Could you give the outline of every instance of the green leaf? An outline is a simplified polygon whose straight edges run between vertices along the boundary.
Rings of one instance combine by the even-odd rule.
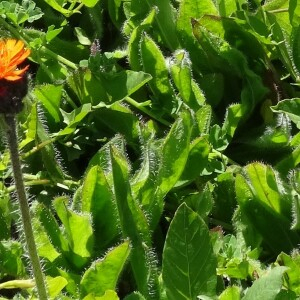
[[[206,97],[206,101],[205,105],[210,105],[213,107],[215,107],[220,104],[221,101],[224,95],[225,89],[225,82],[224,75],[220,73],[216,73],[214,72],[212,73],[204,74],[202,78],[198,81]],[[215,88],[211,90],[211,84],[213,84]]]
[[[68,84],[78,98],[81,104],[88,104],[97,105],[100,101],[105,103],[109,100],[105,90],[105,88],[101,80],[92,74],[91,70],[87,69],[82,70],[77,71],[79,72],[75,72],[70,76],[69,76],[67,80]]]
[[[210,130],[212,118],[212,107],[209,105],[203,105],[196,113],[196,118],[199,131],[201,135],[208,134]]]
[[[284,190],[280,183],[277,179],[274,172],[271,168],[260,163],[253,163],[245,167],[246,175],[249,179],[249,183],[251,183],[251,188],[255,194],[256,197],[266,205],[279,214],[283,214],[290,210],[285,207],[290,204],[284,202],[281,196],[284,192]]]
[[[128,163],[125,158],[117,149],[112,147],[111,150],[112,168],[113,174],[114,188],[122,230],[125,237],[130,237],[134,244],[140,240],[139,234],[143,234],[144,241],[146,244],[151,243],[150,234],[147,221],[145,216],[142,210],[135,201],[132,196],[129,181],[129,168]]]
[[[37,137],[38,117],[37,106],[35,105],[34,104],[31,108],[30,113],[28,113],[28,116],[26,122],[26,129],[27,129],[25,133],[26,135],[26,137],[22,139],[19,144],[20,149],[22,149],[28,144],[35,140]]]
[[[36,6],[35,2],[30,0],[22,0],[22,5],[15,3],[7,1],[2,1],[0,4],[0,10],[1,14],[4,14],[9,19],[16,25],[19,25],[26,22],[27,21],[31,23],[39,19],[43,16],[43,13],[41,9],[37,7]]]
[[[22,0],[22,6],[26,11],[29,17],[28,18],[28,22],[31,23],[43,17],[45,15],[39,7],[36,7],[36,3],[34,1],[28,0]]]
[[[62,85],[54,85],[46,84],[48,85],[36,86],[34,90],[34,94],[43,105],[46,109],[46,110],[56,123],[60,122],[61,118],[60,105],[62,94],[63,89]]]
[[[36,123],[36,136],[35,140],[37,144],[46,142],[46,145],[40,149],[38,153],[41,157],[37,157],[40,161],[42,157],[42,165],[41,165],[43,172],[45,168],[46,169],[50,178],[55,182],[64,178],[64,173],[60,164],[57,158],[57,154],[54,148],[53,143],[49,142],[51,139],[44,128],[40,118],[38,118],[37,105],[33,105],[32,108],[36,110],[35,114],[36,114],[32,121]]]
[[[293,50],[291,42],[291,36],[292,28],[290,22],[287,17],[287,13],[280,17],[276,14],[267,14],[271,25],[272,33],[272,40],[277,43],[278,56],[287,69],[288,72],[296,82],[300,76],[299,71],[295,65],[292,54],[293,54]],[[286,0],[284,4],[287,4]]]
[[[294,248],[299,238],[299,234],[291,229],[292,223],[291,217],[292,199],[292,195],[287,192],[271,167],[258,163],[253,163],[245,167],[245,176],[237,174],[235,187],[237,200],[241,209],[241,221],[249,228],[248,232],[254,230],[255,234],[261,235],[263,239],[263,246],[276,256],[282,251],[289,251]],[[252,244],[253,249],[259,245]]]
[[[141,70],[140,52],[139,50],[140,46],[140,42],[142,35],[143,31],[144,31],[150,27],[154,20],[154,18],[157,12],[157,9],[153,8],[143,21],[142,21],[140,25],[134,28],[130,36],[128,44],[128,56],[130,65],[133,70]]]
[[[209,295],[215,295],[217,279],[216,270],[217,263],[210,240],[208,228],[199,215],[194,212],[183,203],[177,210],[171,223],[167,234],[166,241],[163,252],[162,275],[165,286],[168,299],[172,300],[189,299],[196,299],[198,295],[202,294]]]
[[[228,107],[226,111],[226,114],[224,122],[222,128],[223,131],[230,140],[229,141],[232,139],[240,121],[244,114],[244,106],[240,104],[233,104]]]
[[[10,198],[8,194],[6,195],[1,193],[0,202],[0,229],[1,227],[0,236],[0,241],[9,239],[9,238],[11,234],[11,226],[12,218],[11,211]],[[0,188],[2,191],[4,187],[0,183]]]
[[[59,197],[54,200],[53,204],[58,215],[64,226],[65,232],[66,237],[68,241],[70,251],[69,258],[72,262],[77,268],[82,268],[88,261],[92,255],[93,252],[94,242],[93,230],[91,224],[90,215],[84,214],[80,214],[70,210],[67,206],[68,202],[68,199],[64,197]]]
[[[78,274],[76,274],[71,271],[70,270],[70,266],[69,266],[65,268],[67,269],[62,270],[64,269],[57,268],[57,274],[61,276],[67,280],[67,284],[64,289],[64,293],[65,291],[68,293],[76,297],[77,298],[79,298],[79,285],[82,275],[77,273]],[[63,267],[62,265],[59,266]]]
[[[72,133],[76,130],[78,124],[80,124],[85,117],[91,112],[91,104],[83,104],[81,107],[74,110],[70,113],[65,112],[61,110],[61,112],[64,118],[64,123],[68,124],[67,125],[66,127],[57,133],[55,134],[59,136],[68,135]]]
[[[221,300],[240,300],[240,288],[237,286],[231,286],[225,289],[221,294],[218,299]]]
[[[158,35],[165,47],[169,48],[171,51],[175,50],[178,46],[178,38],[176,33],[175,22],[175,10],[170,1],[166,0],[157,1],[153,0],[146,0],[141,3],[140,0],[132,0],[130,6],[130,15],[134,17],[130,21],[130,25],[133,27],[137,26],[140,22],[142,17],[143,19],[147,13],[154,8],[156,9],[157,13],[155,17],[155,21],[153,25],[156,35]]]
[[[196,212],[204,219],[208,216],[211,211],[213,207],[213,199],[212,190],[213,190],[212,186],[210,182],[206,183],[201,192],[192,193],[187,195],[184,199],[185,203]]]
[[[59,1],[53,0],[45,0],[46,3],[52,7],[52,8],[60,13],[66,17],[70,17],[73,13],[71,10],[66,9],[61,5],[60,4],[61,1],[57,2]]]
[[[172,59],[170,63],[170,69],[173,80],[179,92],[182,99],[191,109],[195,110],[199,109],[200,103],[198,103],[196,98],[193,92],[192,83],[191,66],[192,68],[191,62],[186,51],[182,50],[177,50],[174,54]]]
[[[299,165],[300,161],[300,146],[299,146],[295,148],[292,153],[288,154],[276,164],[276,169],[284,176],[288,174],[288,172],[295,168]]]
[[[140,45],[140,50],[143,66],[145,72],[151,74],[152,80],[148,83],[155,97],[153,100],[153,104],[154,108],[161,110],[161,109],[166,110],[169,112],[172,110],[174,105],[176,105],[174,92],[170,82],[168,78],[168,71],[165,60],[163,54],[155,42],[145,33],[141,40]]]
[[[137,72],[129,70],[118,72],[110,72],[105,73],[98,70],[97,74],[92,73],[88,68],[86,70],[74,73],[73,75],[68,78],[68,82],[82,103],[96,105],[103,104],[103,106],[110,105],[115,102],[122,100],[135,92],[148,82],[151,78],[151,75],[143,72]]]
[[[177,19],[177,31],[181,41],[181,46],[187,49],[191,57],[194,67],[202,68],[203,67],[207,68],[207,63],[205,55],[202,49],[197,43],[193,33],[191,21],[193,19],[199,19],[205,15],[219,15],[215,5],[214,1],[210,0],[197,1],[189,0],[180,1],[180,5],[178,14]]]
[[[69,250],[68,246],[68,242],[61,229],[55,217],[49,208],[42,204],[38,204],[33,206],[34,211],[38,219],[48,236],[49,240],[51,244],[55,251],[52,254],[52,249],[48,248],[45,242],[45,248],[42,245],[41,249],[41,256],[43,252],[45,253],[45,257],[51,261],[52,261],[51,256],[55,256],[54,259],[56,258],[58,252],[66,252]],[[39,225],[34,223],[36,229],[39,233],[41,235],[41,239],[45,241],[43,235],[42,229]],[[42,249],[46,249],[45,251]]]
[[[58,296],[63,289],[67,284],[68,283],[66,279],[65,278],[61,276],[56,276],[58,277],[47,277],[47,289],[50,297],[54,299]]]
[[[218,5],[218,9],[220,14],[220,16],[224,17],[228,17],[236,11],[237,11],[237,1],[233,0],[219,0],[217,1]]]
[[[280,101],[277,105],[273,106],[271,106],[272,111],[276,113],[282,113],[286,114],[297,127],[299,130],[300,128],[300,98],[294,98],[290,99],[287,99]]]
[[[144,202],[145,209],[150,213],[151,223],[150,227],[154,229],[162,214],[164,204],[163,199],[168,192],[172,189],[180,178],[185,167],[189,155],[190,147],[190,141],[193,123],[192,117],[190,112],[187,110],[181,113],[172,126],[168,134],[165,138],[161,146],[158,170],[156,176],[156,181],[154,189],[154,196],[148,198],[149,204]]]
[[[297,190],[296,191],[294,195],[292,211],[293,213],[293,223],[291,228],[294,230],[299,230],[300,228],[300,196]],[[297,175],[295,174],[293,174],[293,179],[297,178]],[[297,185],[299,184],[295,184],[297,189]]]
[[[179,44],[178,39],[176,32],[175,21],[174,8],[169,0],[160,0],[159,2],[151,0],[146,0],[146,1],[150,7],[152,7],[157,6],[158,10],[158,14],[156,16],[156,23],[159,29],[159,32],[162,39],[166,46],[172,51],[173,51],[178,48]]]
[[[276,300],[287,300],[285,299],[292,300],[297,300],[298,298],[296,294],[296,293],[293,292],[289,290],[282,289],[276,297]]]
[[[286,272],[286,276],[284,276],[284,281],[287,286],[288,286],[289,290],[294,291],[298,296],[300,293],[300,258],[299,254],[295,253],[294,255],[290,256],[284,253],[280,253],[280,254],[277,258],[276,262],[280,265],[283,266],[288,267],[288,268]]]
[[[247,136],[243,136],[241,143],[237,143],[234,145],[234,151],[231,151],[232,159],[240,162],[249,163],[249,161],[262,160],[274,164],[284,158],[288,156],[291,152],[291,146],[289,141],[290,137],[290,123],[287,117],[282,114],[277,120],[278,123],[280,119],[280,126],[265,126],[258,128],[257,127],[252,130],[247,132]],[[248,126],[244,126],[242,130],[248,130]]]
[[[95,296],[95,294],[93,293],[91,293],[86,296],[85,296],[83,300],[119,300],[119,298],[116,292],[112,290],[108,290],[106,291],[105,291],[104,295],[99,297]]]
[[[203,137],[200,137],[196,139],[191,143],[187,161],[186,162],[184,169],[182,175],[181,173],[180,181],[186,182],[194,180],[197,176],[199,176],[206,166],[208,162],[208,156],[210,152],[211,148],[207,140]],[[181,183],[179,182],[176,184],[178,185]]]
[[[158,171],[157,178],[158,194],[163,197],[169,192],[176,183],[180,177],[185,167],[188,157],[190,150],[190,140],[192,129],[193,124],[193,120],[190,112],[187,110],[183,111],[172,126],[162,145],[160,166]],[[201,143],[197,145],[201,147]]]
[[[194,80],[196,79],[192,79],[191,83],[193,92],[198,104],[201,104],[199,105],[204,106],[206,99],[204,92],[203,92],[201,88],[200,90],[199,84]]]
[[[103,108],[98,110],[96,117],[99,121],[99,122],[104,123],[107,127],[113,131],[123,135],[127,142],[129,144],[136,149],[136,143],[139,137],[140,130],[139,119],[137,115],[129,108],[122,103],[117,102],[117,103],[112,104],[110,108]]]
[[[80,44],[88,46],[90,46],[92,43],[88,37],[87,36],[83,29],[79,27],[75,27],[75,29],[74,27],[75,33]]]
[[[137,72],[129,70],[124,71],[112,74],[107,74],[102,78],[106,91],[111,102],[119,101],[132,94],[142,87],[144,85],[151,80],[152,76],[149,74],[142,72]]]
[[[268,91],[264,85],[263,86],[262,78],[259,76],[251,69],[249,67],[246,55],[241,51],[229,44],[224,38],[220,37],[218,33],[212,33],[209,28],[204,26],[199,22],[193,19],[193,32],[195,36],[205,53],[211,72],[215,73],[222,72],[222,75],[232,76],[232,80],[236,80],[236,78],[242,79],[243,83],[243,87],[241,93],[241,102],[244,107],[243,112],[247,111],[252,112],[255,107],[264,97]]]
[[[298,0],[289,0],[289,4],[288,9],[290,22],[293,27],[296,28],[300,25],[300,11],[299,4]]]
[[[100,0],[82,0],[82,2],[85,6],[90,7],[90,8],[95,6],[99,1]]]
[[[68,68],[66,66],[56,59],[56,60],[49,58],[47,61],[46,59],[38,70],[36,76],[36,83],[40,85],[47,83],[52,84],[54,81],[54,84],[59,84],[65,81],[67,77],[69,74]],[[39,42],[40,41],[36,41],[38,45],[36,47],[33,43],[32,41],[31,47],[34,48],[42,48],[43,41]],[[56,42],[58,38],[55,38],[55,44],[58,43]],[[34,52],[33,54],[33,59],[34,57]],[[75,57],[75,52],[74,54],[74,59]]]
[[[21,277],[25,275],[25,270],[24,265],[21,259],[24,253],[23,252],[22,246],[19,242],[11,240],[6,241],[4,241],[6,240],[0,241],[0,246],[1,268],[1,274],[5,274],[9,275],[13,277]]]
[[[263,295],[264,299],[269,300],[273,300],[279,293],[281,289],[282,285],[282,279],[284,272],[288,269],[285,267],[275,267],[267,272],[265,275],[258,279],[254,281],[253,285],[248,289],[246,295],[241,299],[244,300],[255,300],[260,298],[263,293]]]
[[[88,173],[90,169],[94,167],[95,166],[99,166],[103,171],[110,186],[113,184],[111,184],[112,178],[109,178],[112,176],[111,165],[111,154],[110,150],[112,146],[117,149],[118,149],[119,152],[124,153],[125,149],[125,143],[124,139],[121,135],[117,135],[111,139],[99,150],[97,152],[92,158],[90,161],[86,170],[86,173]]]
[[[55,26],[54,25],[50,25],[47,30],[45,37],[47,43],[48,43],[53,40],[56,36],[60,35],[59,34],[63,29],[63,27],[62,27],[55,29]]]
[[[107,253],[103,259],[93,262],[89,269],[86,270],[82,277],[80,284],[80,290],[81,298],[91,293],[95,296],[103,296],[107,290],[115,290],[117,282],[128,258],[131,251],[131,247],[129,241],[126,241],[121,244],[113,248]]]
[[[212,232],[215,239],[214,246],[215,250],[219,255],[218,267],[217,272],[220,276],[244,280],[248,278],[252,278],[254,273],[260,273],[260,267],[258,261],[253,260],[257,257],[257,250],[252,251],[245,245],[245,241],[240,233],[236,236],[230,234],[223,236],[219,229],[219,231]]]
[[[108,2],[108,10],[111,21],[113,22],[116,27],[120,29],[124,22],[123,5],[122,0],[114,0]]]
[[[181,1],[178,19],[177,24],[179,30],[187,30],[191,26],[190,22],[191,18],[200,19],[202,16],[207,15],[218,15],[218,12],[215,5],[214,1],[210,0],[205,0],[200,2],[196,2],[191,0],[184,0],[182,1]]]
[[[293,41],[292,45],[293,53],[293,58],[295,65],[297,68],[298,72],[300,72],[300,41],[299,43],[300,35],[300,20],[299,20],[299,24],[297,28],[295,28],[293,36]],[[300,19],[300,13],[299,15],[299,19]]]
[[[157,178],[155,173],[159,166],[160,161],[161,147],[162,141],[154,139],[153,135],[147,135],[142,138],[143,153],[142,151],[142,161],[139,169],[135,174],[131,180],[132,193],[135,199],[137,199],[146,210],[149,205],[153,200],[153,195],[156,188],[155,182]]]
[[[111,150],[112,165],[114,189],[123,237],[125,238],[129,237],[132,243],[133,248],[131,256],[131,264],[136,282],[139,289],[142,293],[154,300],[157,295],[157,283],[156,262],[154,261],[153,252],[151,252],[151,238],[149,226],[145,214],[137,202],[132,196],[130,185],[129,183],[128,164],[124,156],[112,147]]]
[[[235,179],[234,174],[229,171],[218,175],[215,181],[215,187],[213,193],[214,203],[218,203],[215,206],[214,204],[212,214],[214,218],[228,224],[230,224],[237,204],[236,200],[235,189]]]
[[[63,235],[58,224],[50,210],[44,205],[35,203],[33,206],[35,216],[32,220],[34,232],[38,235],[38,244],[39,242],[38,252],[39,256],[45,258],[50,262],[54,262],[61,254],[68,251],[68,246],[67,241]]]
[[[264,10],[269,11],[280,9],[283,9],[288,7],[288,2],[284,0],[271,0],[273,1],[269,1],[263,4],[265,5],[263,6]]]
[[[108,184],[103,171],[100,166],[93,166],[88,172],[84,180],[82,191],[82,199],[81,203],[83,212],[90,213],[92,216],[94,227],[95,236],[97,248],[103,248],[108,245],[115,238],[118,233],[118,229],[119,221],[116,214],[116,204],[111,190]]]

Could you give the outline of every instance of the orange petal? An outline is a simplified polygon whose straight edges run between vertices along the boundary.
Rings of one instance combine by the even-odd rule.
[[[7,71],[6,73],[7,75],[14,74],[20,75],[24,73],[28,68],[30,66],[26,66],[25,68],[17,70],[17,69]]]
[[[5,76],[5,79],[9,81],[16,81],[22,78],[21,76],[13,75],[9,76]]]
[[[6,47],[8,52],[11,58],[12,57],[14,56],[18,53],[24,48],[24,43],[22,41],[18,40],[19,41],[12,39],[8,39],[6,43]]]
[[[4,79],[8,80],[13,81],[20,79],[24,73],[25,73],[29,66],[18,70],[17,68],[19,64],[21,64],[30,54],[30,50],[24,48],[25,45],[23,41],[14,39],[10,39],[6,40],[0,40],[0,79]]]
[[[19,65],[17,64],[19,64],[23,62],[30,54],[30,50],[28,48],[27,50],[23,49],[21,53],[20,51],[18,54],[18,57],[17,55],[11,59],[11,63]]]

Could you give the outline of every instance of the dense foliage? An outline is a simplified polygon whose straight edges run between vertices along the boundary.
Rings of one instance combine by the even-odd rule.
[[[300,174],[298,166],[300,159],[300,5],[298,0],[99,0],[22,0],[0,1],[0,30],[2,38],[11,37],[23,40],[30,49],[30,91],[24,101],[25,107],[19,118],[20,148],[25,181],[30,199],[35,233],[51,297],[55,299],[140,299],[245,299],[297,299],[300,295]],[[12,170],[4,139],[0,149],[0,292],[3,298],[33,299],[35,294],[23,240],[17,204],[13,197]]]

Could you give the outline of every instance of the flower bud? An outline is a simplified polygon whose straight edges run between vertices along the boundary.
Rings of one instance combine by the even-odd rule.
[[[0,40],[0,113],[9,114],[15,114],[20,112],[23,107],[22,100],[27,93],[28,89],[28,80],[25,72],[26,72],[29,66],[25,66],[24,68],[18,68],[30,54],[30,50],[24,48],[24,44],[21,40],[9,39],[7,40]]]
[[[23,76],[22,78],[15,81],[10,81],[3,79],[0,80],[0,113],[11,114],[15,114],[19,113],[22,109],[23,108],[23,104],[22,100],[26,95],[28,91],[28,81],[27,76]]]

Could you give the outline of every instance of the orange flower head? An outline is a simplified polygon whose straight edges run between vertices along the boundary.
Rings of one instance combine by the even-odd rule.
[[[22,40],[8,39],[6,40],[0,40],[0,80],[4,79],[8,81],[15,81],[21,79],[23,75],[29,67],[28,65],[21,69],[18,69],[18,65],[24,62],[24,61],[30,54],[30,50],[24,48],[24,44]]]

